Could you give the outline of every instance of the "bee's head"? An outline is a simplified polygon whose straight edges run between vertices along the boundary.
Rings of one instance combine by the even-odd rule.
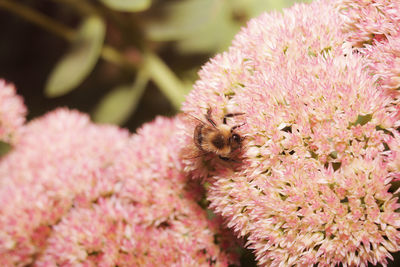
[[[230,146],[232,151],[233,151],[239,148],[241,145],[243,139],[242,138],[240,135],[234,132],[233,132],[229,138],[228,140],[229,146]]]

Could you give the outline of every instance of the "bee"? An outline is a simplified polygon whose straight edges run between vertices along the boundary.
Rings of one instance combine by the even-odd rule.
[[[195,118],[198,122],[194,129],[193,140],[195,145],[202,154],[212,153],[216,155],[221,159],[225,161],[233,161],[231,158],[234,152],[241,147],[242,141],[245,139],[235,132],[236,129],[244,125],[244,123],[239,125],[231,126],[227,125],[227,119],[235,116],[244,115],[244,113],[230,113],[225,115],[223,119],[221,124],[217,124],[212,117],[211,109],[210,107],[205,115],[206,122],[203,122],[202,120]]]

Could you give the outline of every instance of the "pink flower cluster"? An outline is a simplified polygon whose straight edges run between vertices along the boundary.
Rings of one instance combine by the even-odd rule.
[[[14,86],[10,84],[7,84],[4,80],[0,79],[0,140],[6,142],[15,142],[15,135],[17,131],[23,124],[25,122],[26,108],[21,97],[17,95]]]
[[[400,15],[399,12],[400,2],[396,0],[371,0],[365,1],[343,0],[337,0],[336,7],[340,14],[343,21],[342,31],[347,34],[347,40],[355,47],[361,48],[367,44],[372,45],[376,45],[376,42],[384,42],[389,37],[393,37],[398,36],[399,32]]]
[[[355,51],[361,53],[368,61],[367,66],[371,74],[387,93],[393,97],[394,104],[398,106],[399,100],[400,77],[400,12],[400,1],[377,0],[371,1],[355,1],[343,0],[338,2],[337,7],[344,22],[342,29],[346,36],[346,41],[353,46]]]
[[[203,200],[204,189],[198,181],[205,182],[206,194],[211,206],[240,237],[245,237],[260,266],[366,266],[370,263],[386,265],[394,252],[400,251],[400,205],[396,196],[400,191],[393,182],[400,180],[400,107],[399,99],[400,7],[399,1],[337,1],[321,0],[308,5],[298,4],[282,13],[264,14],[248,23],[237,36],[228,51],[217,56],[204,66],[194,88],[183,105],[184,113],[201,119],[211,107],[213,119],[219,124],[226,113],[241,112],[246,114],[228,119],[228,125],[244,124],[235,131],[245,138],[241,150],[232,161],[224,161],[212,154],[190,158],[185,153],[197,149],[193,142],[194,123],[179,116],[173,119],[159,118],[143,127],[134,135],[116,127],[92,124],[87,115],[64,109],[59,109],[23,125],[25,108],[13,88],[0,81],[0,137],[8,142],[17,131],[18,139],[11,151],[0,159],[0,266],[225,266],[235,262],[234,242],[228,231],[222,229],[220,217],[212,219],[198,203]]]
[[[111,126],[94,125],[89,120],[88,116],[75,111],[60,109],[50,113],[23,126],[20,131],[20,139],[13,149],[0,162],[0,266],[7,266],[155,266],[204,266],[215,265],[226,266],[235,260],[233,254],[227,250],[230,246],[230,239],[221,237],[218,220],[209,220],[206,212],[197,203],[196,187],[186,184],[187,179],[181,170],[176,143],[172,135],[176,130],[176,120],[159,118],[151,124],[146,125],[131,137],[127,131]]]
[[[0,161],[0,266],[23,266],[33,262],[47,246],[46,239],[52,234],[53,228],[70,210],[76,203],[79,198],[85,197],[89,200],[97,197],[101,192],[109,190],[110,182],[104,176],[107,166],[112,163],[118,151],[122,149],[128,138],[128,133],[114,127],[104,126],[95,126],[90,123],[88,116],[72,111],[61,109],[33,121],[22,127],[20,131],[20,139],[12,151]]]
[[[345,1],[354,4],[347,7],[345,17],[335,1],[316,1],[309,5],[296,5],[282,13],[265,14],[251,21],[236,37],[228,52],[218,55],[203,67],[198,81],[183,106],[183,112],[202,119],[208,108],[212,106],[217,122],[229,112],[244,112],[245,116],[239,121],[247,124],[235,130],[245,137],[240,165],[232,162],[233,168],[223,168],[218,158],[193,158],[185,161],[185,169],[194,176],[209,177],[211,184],[207,194],[212,207],[228,221],[228,226],[235,229],[239,236],[247,236],[249,247],[254,249],[259,264],[264,266],[331,266],[341,264],[345,266],[367,266],[368,262],[385,266],[392,253],[400,250],[400,205],[396,196],[399,191],[391,186],[391,180],[400,178],[399,151],[400,136],[397,129],[399,125],[399,109],[397,92],[384,90],[399,79],[396,71],[399,41],[391,36],[397,36],[400,26],[398,19],[400,12],[399,3],[391,4],[381,12],[375,1]],[[377,28],[382,29],[385,40],[381,38],[364,47],[355,46]],[[186,124],[181,137],[188,143],[192,142],[186,132],[193,132],[194,125]],[[373,20],[377,24],[371,25],[370,17],[362,21],[364,13],[378,14]]]

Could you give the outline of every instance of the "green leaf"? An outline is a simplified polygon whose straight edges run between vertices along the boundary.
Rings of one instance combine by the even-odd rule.
[[[208,21],[210,16],[209,12],[212,7],[214,0],[188,0],[184,1],[167,3],[165,13],[168,14],[166,18],[151,24],[147,30],[150,38],[157,41],[167,41],[181,39],[190,34],[197,31],[203,27],[204,23]]]
[[[11,145],[2,141],[0,141],[0,158],[5,155],[12,149]]]
[[[235,35],[240,29],[240,25],[232,20],[231,19],[229,9],[224,8],[224,10],[220,10],[218,15],[203,26],[203,28],[198,31],[196,35],[191,35],[190,38],[186,38],[182,40],[178,44],[178,49],[185,53],[211,53],[220,52],[226,50],[230,45]]]
[[[236,12],[244,13],[248,19],[258,16],[262,13],[273,10],[280,10],[291,6],[297,2],[311,2],[311,0],[282,0],[278,1],[274,0],[231,0],[233,5]]]
[[[355,122],[353,123],[348,124],[351,126],[352,125],[356,126],[359,125],[363,126],[364,125],[370,121],[372,120],[372,114],[368,114],[364,115],[358,115],[358,116]]]
[[[121,125],[128,120],[130,116],[134,113],[141,98],[144,92],[149,79],[148,75],[145,70],[141,70],[138,74],[135,83],[132,85],[123,85],[118,87],[114,89],[101,100],[99,104],[94,111],[93,116],[94,121],[102,123],[108,123],[117,124]]]
[[[195,52],[212,53],[224,50],[228,47],[231,42],[234,35],[240,29],[240,23],[236,22],[232,15],[232,9],[230,4],[230,0],[188,0],[184,1],[177,1],[167,4],[166,12],[168,15],[167,17],[149,25],[147,29],[147,33],[149,38],[155,41],[177,41],[178,47],[181,51],[190,53]]]
[[[136,12],[145,10],[150,7],[151,3],[151,0],[100,0],[103,4],[112,9],[119,11],[132,12]]]
[[[98,17],[93,17],[88,18],[82,23],[72,44],[68,53],[62,57],[50,74],[45,89],[45,94],[49,97],[55,97],[63,95],[71,91],[81,84],[81,83],[92,71],[100,56],[104,40],[105,30],[105,23]]]

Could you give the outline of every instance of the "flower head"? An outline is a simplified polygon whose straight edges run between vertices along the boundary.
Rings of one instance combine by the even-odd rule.
[[[18,141],[12,151],[5,156],[0,163],[0,265],[6,266],[30,264],[35,257],[46,247],[46,239],[51,235],[52,229],[70,210],[84,199],[89,202],[108,191],[113,182],[104,178],[105,171],[113,161],[117,151],[123,147],[128,137],[128,133],[115,127],[94,125],[90,123],[88,116],[75,111],[60,109],[50,113],[39,119],[34,120],[21,127]]]
[[[377,81],[382,85],[382,88],[387,89],[387,92],[392,95],[398,96],[395,90],[398,90],[400,87],[400,33],[395,37],[389,36],[385,43],[377,42],[373,45],[367,45],[364,49],[360,49],[360,52],[364,54],[369,61],[369,71],[375,76]],[[400,7],[399,10],[400,13]]]
[[[26,108],[21,97],[17,95],[14,86],[10,84],[7,84],[4,80],[0,79],[0,140],[7,142],[15,142],[15,135],[17,131],[25,122]]]
[[[390,36],[397,36],[400,31],[399,27],[400,19],[400,1],[384,0],[358,1],[350,0],[338,0],[336,3],[336,7],[344,22],[342,30],[347,36],[347,41],[351,43],[354,47],[362,47],[367,44],[371,44],[383,41]]]
[[[108,170],[105,179],[114,183],[106,194],[99,195],[95,201],[73,209],[54,228],[53,234],[48,241],[48,246],[36,263],[40,266],[53,262],[62,263],[67,262],[72,264],[78,262],[107,266],[113,265],[126,266],[158,265],[177,266],[189,266],[212,265],[212,262],[225,266],[230,261],[228,257],[213,240],[218,233],[217,225],[208,220],[205,211],[200,208],[187,190],[186,178],[181,169],[178,153],[170,153],[176,151],[176,140],[173,134],[176,130],[176,120],[157,118],[153,123],[145,125],[129,141]]]
[[[239,236],[248,236],[248,246],[254,249],[260,265],[272,266],[311,265],[327,266],[339,264],[365,266],[368,262],[386,264],[391,252],[400,250],[400,214],[396,211],[400,206],[390,187],[391,180],[399,174],[398,164],[393,163],[399,153],[397,129],[399,114],[393,105],[393,96],[385,92],[374,76],[367,71],[370,60],[361,54],[352,53],[352,46],[343,30],[345,22],[331,1],[317,1],[309,5],[297,5],[281,14],[265,14],[249,22],[248,26],[237,35],[229,51],[217,56],[203,67],[198,81],[183,106],[183,111],[197,117],[203,117],[208,105],[212,107],[217,118],[221,118],[228,112],[245,112],[245,125],[237,130],[246,138],[239,164],[232,163],[235,168],[220,167],[223,163],[217,158],[197,158],[185,161],[186,169],[196,176],[210,177],[212,184],[208,192],[212,208],[228,220],[228,226],[234,228]],[[193,132],[193,125],[187,124],[185,132]],[[183,134],[183,140],[190,142],[188,135]]]
[[[0,163],[0,266],[19,266],[31,264],[38,266],[60,265],[119,266],[165,265],[170,266],[207,266],[217,264],[223,267],[235,261],[233,253],[228,251],[220,236],[222,231],[218,226],[218,220],[209,220],[206,212],[197,203],[199,194],[194,194],[196,187],[187,184],[187,178],[182,171],[175,135],[177,119],[158,118],[155,122],[142,127],[137,134],[130,137],[127,131],[112,126],[96,125],[90,122],[88,116],[75,111],[59,109],[29,123],[22,127],[19,141],[11,152],[4,157]]]
[[[399,111],[399,94],[398,90],[400,87],[400,17],[400,1],[377,0],[371,1],[351,1],[345,0],[337,2],[337,7],[344,22],[342,29],[346,37],[346,41],[353,47],[354,52],[361,53],[367,60],[366,66],[369,72],[382,87],[393,99],[392,105],[395,113]]]

